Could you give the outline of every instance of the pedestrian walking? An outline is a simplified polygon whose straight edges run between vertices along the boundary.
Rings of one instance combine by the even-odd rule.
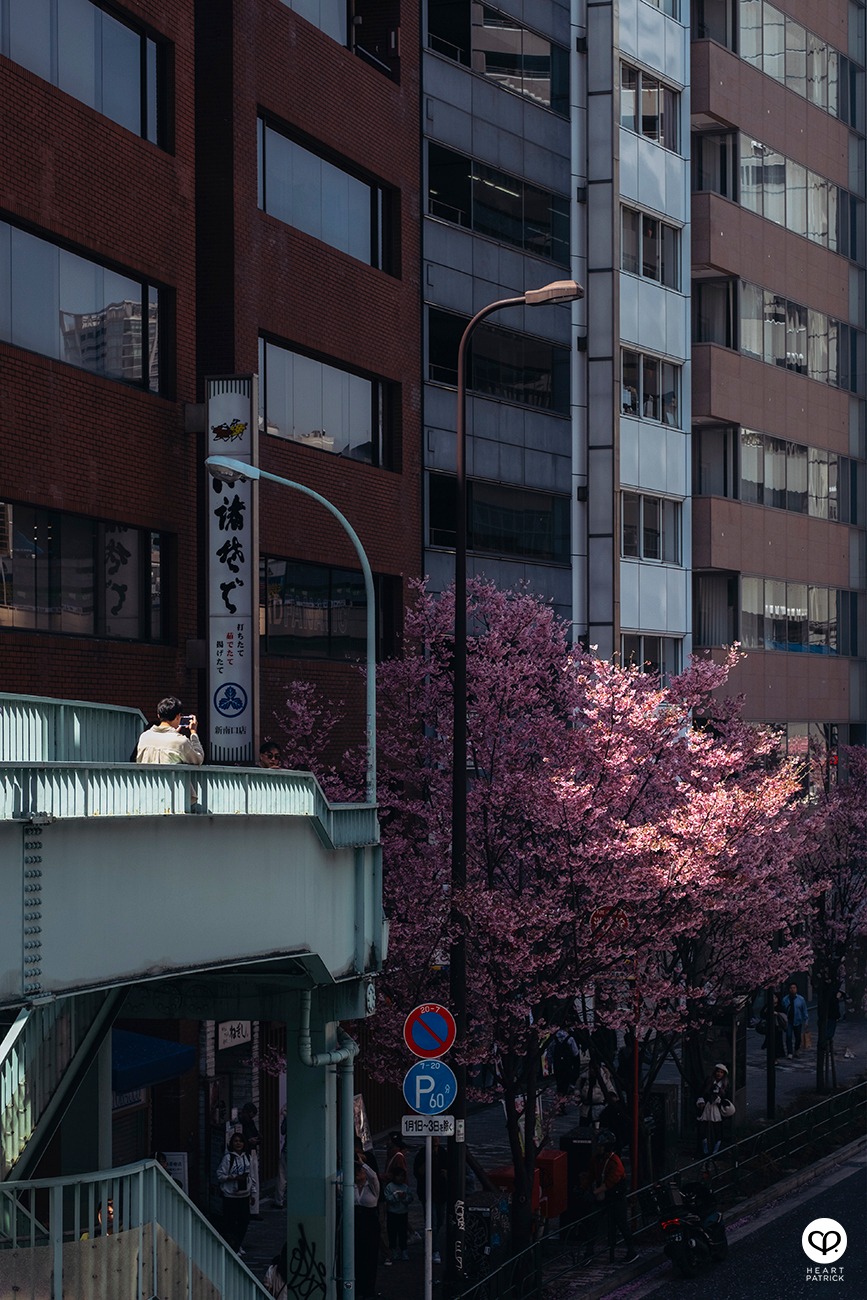
[[[619,1262],[626,1263],[633,1261],[638,1255],[629,1226],[626,1202],[627,1185],[624,1166],[614,1150],[615,1140],[614,1134],[607,1130],[600,1130],[596,1139],[596,1149],[591,1161],[590,1182],[594,1199],[603,1207],[606,1219],[609,1255],[609,1262],[614,1263],[618,1233],[622,1238],[625,1246],[625,1252]],[[586,1258],[593,1254],[593,1242],[591,1238],[586,1248]]]
[[[226,1151],[217,1169],[217,1178],[223,1200],[223,1235],[230,1248],[239,1254],[243,1254],[242,1248],[250,1217],[250,1163],[243,1134],[237,1131],[230,1135]]]
[[[799,993],[797,984],[793,981],[789,986],[788,992],[782,1001],[782,1009],[786,1017],[786,1054],[789,1059],[793,1059],[801,1051],[802,1034],[808,1023],[808,1010],[805,998]]]
[[[701,1095],[697,1099],[696,1104],[703,1155],[713,1156],[720,1150],[723,1119],[731,1117],[735,1112],[735,1108],[728,1096],[728,1068],[722,1063],[716,1063],[712,1073],[704,1082]]]
[[[385,1187],[386,1221],[389,1251],[385,1261],[387,1266],[397,1259],[408,1260],[408,1215],[409,1207],[413,1200],[413,1194],[407,1185],[407,1169],[398,1164],[394,1166],[391,1178]]]
[[[259,1152],[260,1136],[255,1121],[258,1111],[256,1106],[251,1102],[246,1102],[242,1108],[239,1117],[248,1155],[250,1162],[250,1218],[260,1221],[262,1217],[259,1211]]]
[[[373,1300],[376,1294],[376,1278],[378,1262],[380,1237],[380,1223],[378,1209],[380,1187],[377,1175],[369,1165],[357,1160],[355,1166],[354,1180],[355,1224],[355,1266],[358,1300]]]

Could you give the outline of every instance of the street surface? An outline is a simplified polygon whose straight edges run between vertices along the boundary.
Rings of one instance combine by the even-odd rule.
[[[867,1295],[867,1164],[863,1153],[819,1178],[815,1182],[767,1206],[747,1219],[733,1219],[729,1224],[730,1251],[727,1260],[703,1270],[695,1279],[683,1280],[665,1259],[654,1272],[608,1293],[608,1300],[642,1300],[646,1297],[677,1300],[797,1300],[804,1295],[831,1294],[861,1300]],[[807,1281],[807,1271],[824,1267],[809,1261],[800,1244],[805,1227],[817,1218],[832,1218],[846,1230],[847,1248],[835,1267],[844,1274],[841,1282],[824,1281]]]

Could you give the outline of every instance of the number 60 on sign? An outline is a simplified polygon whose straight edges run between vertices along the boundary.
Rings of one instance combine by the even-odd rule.
[[[408,1106],[418,1114],[435,1115],[442,1113],[453,1103],[457,1095],[457,1081],[452,1069],[441,1060],[420,1061],[412,1066],[405,1076],[403,1083],[403,1094]]]

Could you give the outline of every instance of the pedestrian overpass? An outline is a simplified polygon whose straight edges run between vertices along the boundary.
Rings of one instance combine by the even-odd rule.
[[[302,1250],[328,1298],[338,1292],[335,1266],[338,1078],[342,1119],[351,1114],[353,1048],[337,1023],[367,1015],[373,1007],[373,980],[382,964],[381,854],[375,805],[330,803],[310,772],[135,765],[127,760],[146,721],[137,711],[71,701],[0,695],[0,1008],[13,1023],[0,1049],[0,1260],[20,1271],[23,1296],[51,1255],[52,1290],[33,1283],[32,1295],[61,1297],[59,1277],[79,1265],[78,1226],[69,1208],[81,1195],[82,1178],[32,1181],[36,1166],[88,1071],[98,1067],[117,1015],[162,1018],[283,1020],[287,1025],[287,1083],[299,1124],[290,1138],[292,1167],[301,1172],[289,1182],[288,1242]],[[192,1220],[186,1197],[151,1170],[116,1193],[137,1244],[128,1244],[129,1260],[155,1259],[182,1219],[189,1229],[181,1252],[198,1281],[189,1295],[247,1295],[237,1282],[224,1293],[215,1274],[226,1268],[247,1272],[237,1260],[213,1265],[227,1253],[221,1243],[192,1247],[209,1225]],[[110,1161],[110,1078],[103,1068],[90,1188],[118,1176]],[[123,1294],[150,1296],[144,1268],[140,1290]],[[15,1285],[0,1266],[0,1291]],[[89,1233],[89,1251],[104,1239]]]

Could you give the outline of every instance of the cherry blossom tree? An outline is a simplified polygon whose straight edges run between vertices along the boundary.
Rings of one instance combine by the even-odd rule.
[[[809,887],[791,869],[801,844],[798,774],[775,754],[773,738],[742,723],[738,703],[717,703],[736,652],[723,663],[696,661],[666,688],[653,675],[607,663],[569,644],[567,627],[533,597],[477,582],[470,585],[468,620],[468,883],[460,898],[450,897],[450,837],[453,597],[421,593],[407,620],[403,658],[381,666],[379,677],[379,779],[383,830],[385,903],[391,924],[389,955],[373,1028],[377,1072],[397,1080],[407,1065],[400,1029],[406,1012],[420,1001],[448,999],[447,963],[453,902],[466,939],[469,1031],[457,1049],[468,1064],[496,1065],[514,1166],[513,1239],[518,1246],[528,1241],[536,1138],[521,1116],[535,1114],[545,1048],[556,1027],[574,1021],[576,1000],[594,994],[594,1024],[691,1037],[707,1019],[806,957],[806,945],[794,935],[808,905]],[[640,1010],[628,984],[638,979]]]

